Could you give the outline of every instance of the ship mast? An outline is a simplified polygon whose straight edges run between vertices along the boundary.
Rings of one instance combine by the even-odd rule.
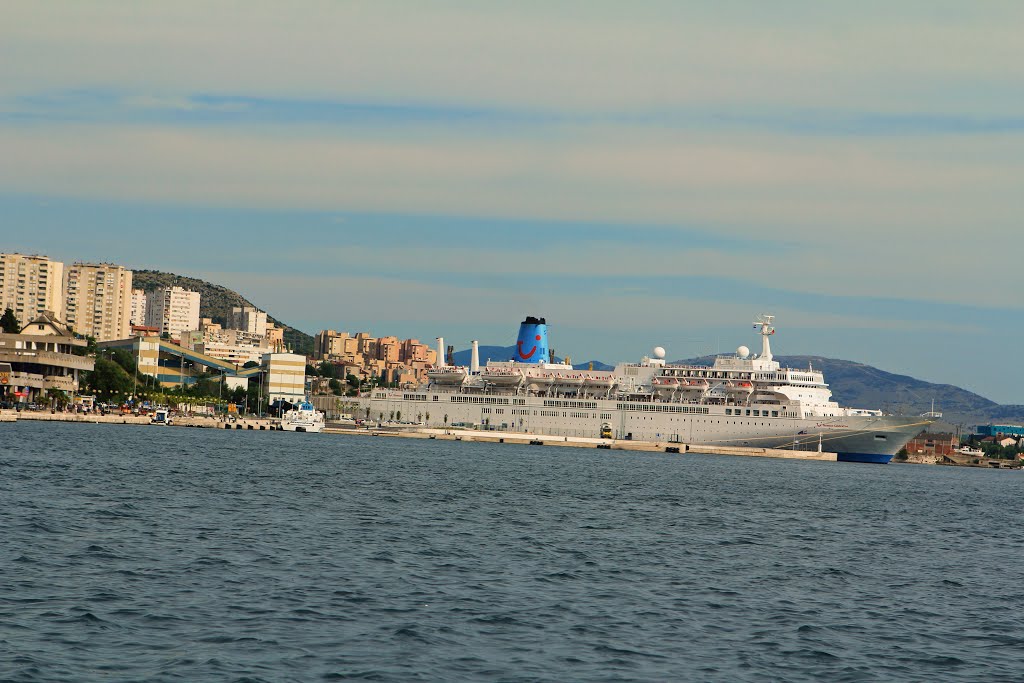
[[[776,331],[772,325],[775,315],[761,314],[755,320],[753,324],[755,329],[760,327],[760,333],[762,336],[762,352],[759,358],[770,361],[773,360],[770,346],[769,337]]]

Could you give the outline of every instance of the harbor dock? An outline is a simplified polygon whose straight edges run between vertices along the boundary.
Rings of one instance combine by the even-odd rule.
[[[367,428],[329,422],[323,433],[334,435],[356,435],[377,437],[526,445],[600,449],[621,451],[708,454],[827,461],[837,461],[837,454],[829,452],[719,446],[662,441],[623,440],[510,432],[428,428],[413,426]],[[0,412],[0,422],[12,422],[16,420],[152,426],[149,416],[54,413],[44,411],[16,411],[4,410]],[[225,420],[221,417],[201,416],[175,417],[171,427],[181,427],[263,431],[277,431],[280,420],[267,418],[241,418]]]

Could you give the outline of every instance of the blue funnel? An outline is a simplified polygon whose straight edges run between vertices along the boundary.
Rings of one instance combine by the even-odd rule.
[[[529,316],[521,323],[515,351],[513,358],[516,362],[525,363],[548,363],[548,340],[546,323],[544,318],[536,318]]]

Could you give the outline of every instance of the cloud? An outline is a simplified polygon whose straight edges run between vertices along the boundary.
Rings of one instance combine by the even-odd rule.
[[[185,1],[144,7],[115,2],[70,4],[55,12],[35,2],[8,7],[0,36],[6,58],[0,60],[0,93],[23,93],[112,84],[136,92],[233,92],[256,96],[288,96],[367,101],[444,102],[577,111],[591,109],[644,110],[704,103],[859,108],[867,101],[883,103],[889,112],[940,111],[979,114],[1005,111],[1021,104],[1022,49],[1017,30],[1024,16],[1020,4],[991,2],[965,10],[957,4],[916,3],[824,11],[808,2],[798,12],[751,2],[713,9],[667,2],[644,3],[625,12],[613,3],[481,3],[313,2],[300,9],[271,2],[207,3]]]
[[[963,271],[963,255],[986,239],[1008,251],[1024,246],[1017,224],[1024,205],[1018,182],[1024,170],[1024,138],[1010,135],[969,138],[879,140],[829,139],[754,134],[725,136],[623,127],[561,130],[480,139],[410,127],[400,136],[314,129],[209,130],[151,126],[95,126],[0,128],[0,144],[16,162],[0,167],[0,187],[16,192],[112,199],[123,197],[166,203],[343,212],[361,211],[555,221],[615,223],[627,234],[651,224],[720,233],[735,241],[796,244],[803,250],[681,263],[684,268],[724,267],[822,291],[853,291],[879,296],[896,289],[911,298],[942,298],[949,301],[986,300],[1018,307],[1012,269],[996,269],[982,278],[949,277]],[[671,268],[671,256],[652,251],[629,261],[648,260],[655,269]]]

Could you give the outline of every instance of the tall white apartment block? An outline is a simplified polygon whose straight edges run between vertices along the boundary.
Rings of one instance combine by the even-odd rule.
[[[46,256],[26,255],[15,253],[0,253],[0,315],[8,308],[12,309],[21,326],[25,326],[31,321],[35,319],[45,310],[52,312],[58,320],[63,320],[64,314],[63,280],[64,270],[64,263],[50,260]]]
[[[140,289],[133,289],[131,297],[131,307],[130,324],[141,326],[145,325],[146,315],[146,305],[147,297],[145,292]]]
[[[146,312],[146,325],[159,328],[160,334],[166,334],[173,339],[179,339],[183,331],[199,329],[200,315],[200,293],[182,288],[178,286],[172,286],[147,293]]]
[[[95,337],[97,341],[124,339],[130,336],[132,272],[124,267],[108,263],[98,264],[76,263],[66,269],[64,281],[66,323],[78,334]]]
[[[261,337],[266,337],[268,322],[266,312],[261,311],[253,307],[247,306],[242,307],[233,307],[231,313],[228,327],[232,329],[245,331]]]

